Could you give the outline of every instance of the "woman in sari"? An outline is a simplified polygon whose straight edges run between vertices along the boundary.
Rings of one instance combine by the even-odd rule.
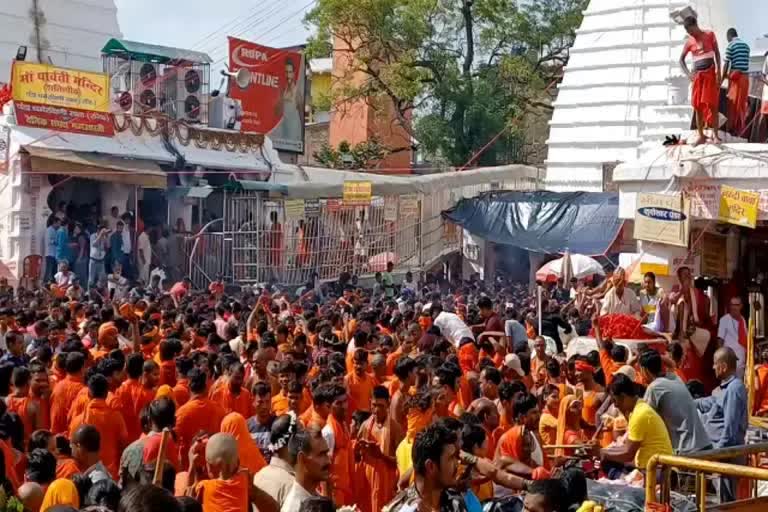
[[[582,407],[582,402],[574,395],[566,395],[560,402],[558,414],[557,436],[556,443],[559,446],[567,446],[584,444],[585,436],[581,427]],[[574,450],[570,449],[558,448],[555,453],[559,456],[574,456]]]
[[[544,445],[552,445],[556,444],[560,400],[560,390],[558,386],[554,384],[546,384],[543,388],[542,392],[543,410],[539,424],[539,433]]]

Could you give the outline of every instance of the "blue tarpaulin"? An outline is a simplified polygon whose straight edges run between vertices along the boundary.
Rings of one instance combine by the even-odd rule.
[[[460,200],[456,206],[443,212],[444,218],[459,225],[472,234],[495,243],[516,246],[530,251],[551,254],[569,252],[595,256],[605,254],[616,238],[622,225],[619,215],[619,199],[617,193],[601,193],[579,192],[562,193],[545,191],[522,192],[518,191],[489,192],[476,197]]]

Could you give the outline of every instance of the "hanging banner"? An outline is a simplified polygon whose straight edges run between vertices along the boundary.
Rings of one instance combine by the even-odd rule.
[[[396,222],[398,218],[398,203],[397,198],[389,198],[385,200],[384,207],[384,222]]]
[[[414,194],[401,195],[399,200],[400,204],[399,207],[400,215],[403,217],[418,216],[418,196]]]
[[[752,192],[738,189],[723,185],[720,192],[719,209],[718,220],[737,225],[754,229],[756,225],[760,195],[758,192]]]
[[[109,75],[56,67],[50,65],[17,61],[13,63],[12,74],[12,96],[14,101],[63,108],[108,113],[110,105],[110,82]]]
[[[272,142],[274,148],[285,151],[304,153],[305,89],[305,67],[304,56],[295,49],[277,49],[230,37],[229,42],[229,70],[234,73],[241,69],[245,69],[251,73],[250,83],[243,89],[232,80],[229,97],[239,104],[242,115],[242,121],[238,123],[240,131],[267,134]]]
[[[683,199],[682,195],[673,195],[642,193],[637,197],[637,209],[635,215],[634,239],[636,239],[678,246],[687,247],[690,229],[689,209],[687,201]]]
[[[110,137],[114,136],[114,127],[111,114],[107,113],[88,111],[19,102],[15,102],[14,105],[17,124],[23,126],[89,135]]]
[[[286,199],[284,202],[284,208],[286,221],[296,221],[304,218],[305,212],[305,203],[303,199]]]
[[[372,195],[372,184],[368,181],[345,181],[343,185],[343,200],[344,206],[370,206]]]

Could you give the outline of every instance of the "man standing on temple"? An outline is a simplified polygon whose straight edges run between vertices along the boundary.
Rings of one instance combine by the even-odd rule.
[[[749,45],[739,38],[735,28],[730,28],[727,32],[728,45],[726,51],[722,80],[728,78],[727,106],[727,128],[728,132],[737,137],[743,137],[747,118],[750,83],[749,77],[750,49]]]
[[[682,69],[693,83],[692,98],[692,105],[696,114],[698,137],[694,145],[706,143],[705,126],[712,129],[714,143],[720,143],[718,132],[718,122],[721,67],[721,57],[716,37],[712,31],[705,31],[700,28],[695,17],[689,16],[684,20],[683,25],[690,37],[686,41],[679,61]],[[689,53],[693,55],[693,72],[689,69],[685,59]]]

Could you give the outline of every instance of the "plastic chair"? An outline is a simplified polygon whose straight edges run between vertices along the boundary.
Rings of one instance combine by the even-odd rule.
[[[19,285],[27,289],[33,288],[29,284],[37,285],[41,277],[43,258],[41,255],[30,255],[24,258],[22,266],[22,275],[19,281]]]

